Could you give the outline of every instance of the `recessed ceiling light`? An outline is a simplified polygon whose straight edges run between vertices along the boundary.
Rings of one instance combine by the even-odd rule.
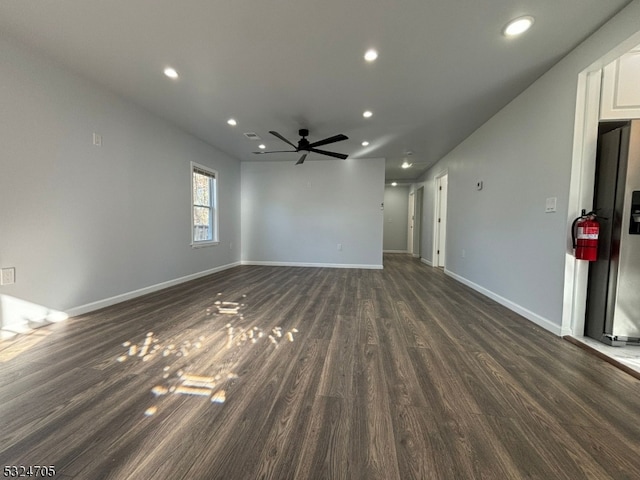
[[[370,111],[368,110],[363,112],[363,117],[368,118],[369,118],[374,114]]]
[[[227,121],[227,123],[231,126],[235,126],[237,125],[237,121],[234,119],[232,118]]]
[[[164,74],[168,77],[172,79],[177,79],[179,76],[177,72],[174,68],[170,67],[166,67],[164,70]]]
[[[391,185],[393,186],[397,186],[397,182],[392,182]]]
[[[401,166],[404,169],[410,168],[412,165],[413,164],[409,163],[405,160]]]
[[[378,52],[374,49],[370,49],[365,53],[364,58],[367,62],[372,62],[376,60],[378,56]]]
[[[369,142],[367,141],[363,141],[361,145],[365,147],[369,145]]]
[[[525,32],[532,26],[534,22],[534,18],[531,16],[524,16],[515,19],[508,23],[503,30],[503,35],[510,37],[516,36],[521,34]]]
[[[266,146],[264,144],[260,144],[259,147],[261,149],[266,149]]]

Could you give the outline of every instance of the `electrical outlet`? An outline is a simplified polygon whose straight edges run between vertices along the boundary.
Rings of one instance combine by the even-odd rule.
[[[15,268],[11,267],[12,268],[4,268],[0,270],[0,285],[10,285],[15,283]]]
[[[102,146],[102,136],[99,134],[94,132],[93,135],[93,145],[98,147]]]
[[[337,245],[337,249],[338,251],[342,251],[342,244],[338,243]]]
[[[229,244],[229,248],[232,249],[233,249],[233,244],[231,241]]]

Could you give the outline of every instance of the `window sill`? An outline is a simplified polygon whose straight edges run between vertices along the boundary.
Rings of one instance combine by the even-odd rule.
[[[191,243],[191,247],[195,249],[200,248],[208,247],[218,245],[221,243],[218,241],[208,241],[206,242],[193,242]]]

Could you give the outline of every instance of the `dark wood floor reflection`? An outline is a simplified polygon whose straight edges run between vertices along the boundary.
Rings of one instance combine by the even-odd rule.
[[[368,479],[640,479],[640,381],[542,329],[407,255],[386,255],[383,271],[242,266],[44,328],[0,344],[0,465],[55,465],[59,479]]]

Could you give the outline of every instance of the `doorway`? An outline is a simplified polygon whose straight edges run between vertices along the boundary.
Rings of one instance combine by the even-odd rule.
[[[407,244],[407,251],[412,254],[414,249],[414,228],[415,206],[415,197],[414,192],[409,193],[408,208],[408,221]]]
[[[415,193],[415,201],[413,229],[413,248],[412,253],[415,258],[422,258],[422,216],[424,191],[424,187],[419,187]]]
[[[602,88],[602,68],[630,50],[640,42],[640,31],[579,74],[578,101],[576,106],[574,148],[571,173],[571,183],[569,197],[569,212],[568,225],[576,217],[578,212],[593,202],[597,139],[600,116],[600,103]],[[573,335],[580,338],[584,333],[585,328],[588,270],[587,262],[579,262],[574,259],[569,230],[567,231],[567,247],[565,257],[565,272],[564,305],[562,319],[561,335]]]
[[[433,266],[438,267],[445,267],[446,257],[446,234],[447,212],[448,173],[448,170],[435,177],[435,212],[434,219]]]

